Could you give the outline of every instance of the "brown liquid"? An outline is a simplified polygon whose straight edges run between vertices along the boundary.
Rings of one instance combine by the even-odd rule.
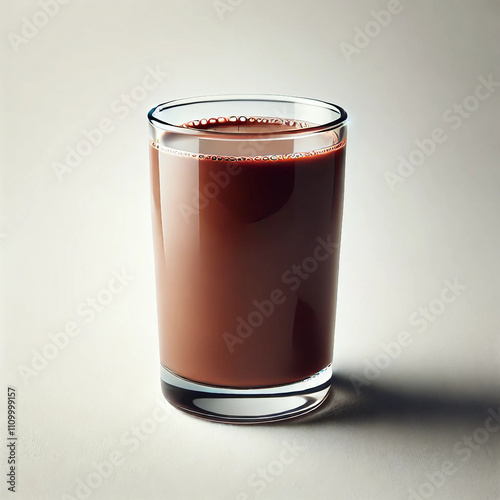
[[[342,208],[345,148],[343,144],[335,149],[297,158],[265,159],[241,158],[231,161],[228,156],[193,156],[151,146],[153,210],[161,363],[176,374],[191,380],[207,384],[232,387],[260,387],[296,382],[316,373],[331,363]],[[186,126],[205,128],[259,132],[295,128],[301,125],[252,123],[248,121],[244,123],[191,123]]]

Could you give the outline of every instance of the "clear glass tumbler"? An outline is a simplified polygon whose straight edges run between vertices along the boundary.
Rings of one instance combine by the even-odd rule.
[[[162,104],[149,111],[153,230],[155,254],[162,390],[167,400],[179,409],[210,420],[237,423],[259,423],[294,417],[315,409],[327,396],[331,382],[336,295],[343,200],[347,112],[338,106],[317,100],[273,95],[240,95],[181,99]]]

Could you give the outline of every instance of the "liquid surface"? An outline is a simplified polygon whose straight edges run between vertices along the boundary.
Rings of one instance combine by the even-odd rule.
[[[161,362],[168,369],[185,378],[207,384],[234,387],[259,387],[291,383],[305,378],[326,367],[331,361],[343,194],[344,146],[294,157],[292,141],[285,141],[283,155],[266,156],[265,144],[260,151],[255,151],[256,145],[247,146],[247,154],[235,156],[235,144],[228,145],[227,155],[183,154],[152,144],[150,149]],[[288,123],[210,123],[186,125],[193,127],[207,126],[226,131],[242,126],[251,133],[297,127]]]
[[[191,121],[182,125],[183,127],[188,128],[221,132],[236,133],[234,132],[243,133],[248,132],[253,134],[266,133],[281,132],[304,129],[315,125],[302,121],[298,121],[285,119],[264,117],[234,117],[223,117],[204,119]]]

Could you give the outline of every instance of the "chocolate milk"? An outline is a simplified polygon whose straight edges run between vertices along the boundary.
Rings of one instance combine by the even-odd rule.
[[[193,154],[154,144],[150,145],[154,235],[161,364],[177,375],[202,384],[240,388],[273,386],[301,381],[331,364],[343,197],[345,144],[304,154],[265,155],[265,140],[261,152],[249,147],[240,155],[228,150],[227,154]],[[294,128],[286,123],[264,123],[245,119],[237,124],[219,119],[215,124],[207,121],[190,123],[185,126],[227,131],[272,132]]]

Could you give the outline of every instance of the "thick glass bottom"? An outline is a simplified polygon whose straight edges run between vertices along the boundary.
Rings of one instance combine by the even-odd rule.
[[[311,377],[291,384],[269,387],[242,389],[205,385],[187,380],[162,367],[161,372],[162,391],[167,401],[180,410],[201,418],[217,422],[241,424],[252,424],[272,422],[297,417],[316,409],[326,398],[330,389],[333,368],[329,365]]]

